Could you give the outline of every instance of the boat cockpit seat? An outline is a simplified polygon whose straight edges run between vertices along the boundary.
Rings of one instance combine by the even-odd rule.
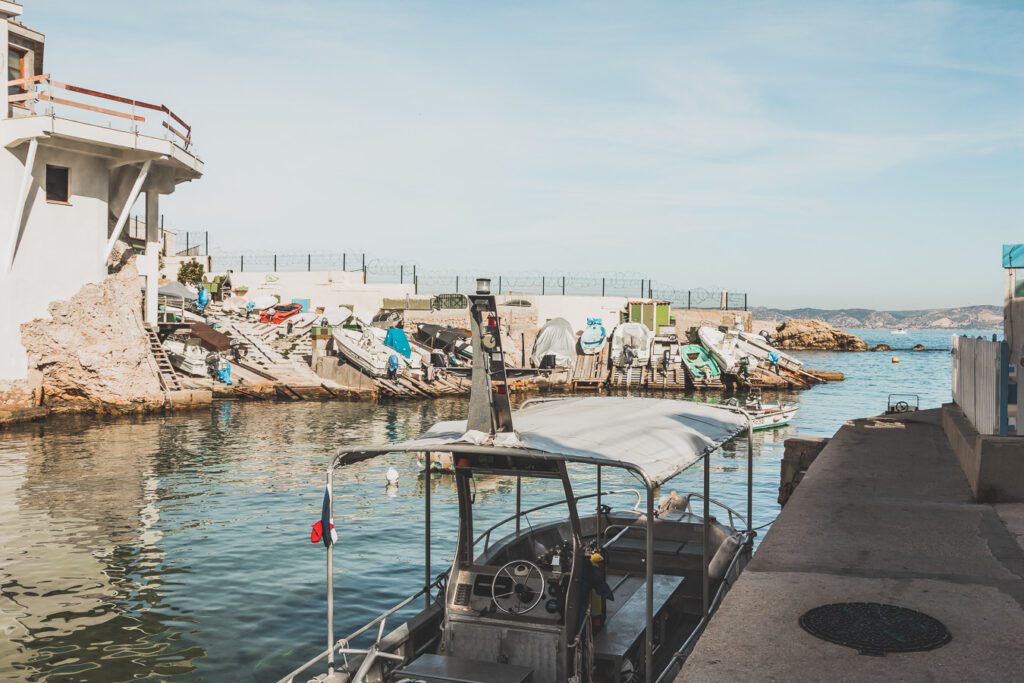
[[[404,681],[430,683],[533,683],[533,671],[526,667],[455,657],[432,654],[425,654],[395,672],[398,681]]]

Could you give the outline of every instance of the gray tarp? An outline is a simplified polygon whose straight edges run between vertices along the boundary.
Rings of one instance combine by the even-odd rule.
[[[719,407],[677,400],[621,397],[575,397],[564,399],[532,403],[513,414],[514,433],[491,437],[480,432],[466,432],[466,421],[449,421],[436,424],[415,440],[361,450],[382,452],[443,450],[439,446],[459,444],[516,448],[563,457],[569,461],[615,466],[630,466],[641,471],[653,485],[661,484],[696,462],[708,451],[714,449],[746,429],[747,419],[743,414]]]
[[[575,361],[576,353],[576,335],[570,323],[563,318],[554,318],[546,323],[540,331],[535,342],[531,358],[535,367],[539,367],[544,356],[549,355],[554,355],[556,359],[555,363],[556,367],[571,367]]]

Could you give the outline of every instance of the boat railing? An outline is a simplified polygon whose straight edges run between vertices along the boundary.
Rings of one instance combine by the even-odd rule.
[[[733,582],[729,577],[738,577],[736,566],[746,546],[752,542],[756,532],[750,531],[745,531],[741,533],[742,540],[724,574],[721,582],[710,603],[707,615],[702,617],[688,638],[672,656],[670,662],[656,680],[656,683],[667,683],[673,680],[691,653],[697,641],[706,628],[710,619],[716,612],[724,596],[732,586]]]
[[[493,531],[509,522],[525,516],[531,513],[559,505],[564,504],[565,500],[555,500],[511,515],[499,521],[478,536],[473,545],[475,548],[483,539],[485,543],[483,552],[487,552]],[[643,500],[641,491],[637,489],[617,489],[598,493],[593,493],[576,496],[572,499],[577,503],[582,500],[613,495],[633,494],[637,499],[632,509],[638,510]]]
[[[724,510],[728,514],[729,524],[731,528],[736,529],[735,520],[739,519],[742,523],[746,524],[746,517],[731,507],[716,499],[712,498],[707,498],[709,505],[714,505]],[[692,508],[691,500],[696,498],[704,501],[704,497],[701,493],[691,492],[686,495],[684,499],[684,510],[695,514]]]
[[[428,591],[435,588],[442,589],[447,580],[447,572],[441,574],[428,586],[421,588],[416,592],[404,599],[349,635],[336,641],[331,649],[326,649],[322,652],[279,680],[279,683],[293,683],[296,677],[310,669],[318,663],[328,658],[334,652],[346,656],[350,654],[374,657],[395,658],[396,656],[389,653],[380,652],[377,647],[385,634],[386,624],[388,618],[410,604]],[[356,649],[351,647],[352,641],[368,632],[377,626],[377,634],[374,643],[371,647],[363,649]]]

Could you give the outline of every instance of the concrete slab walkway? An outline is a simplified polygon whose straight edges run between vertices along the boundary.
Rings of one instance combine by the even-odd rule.
[[[975,504],[968,485],[943,433],[938,409],[902,418],[873,418],[854,421],[843,427],[814,462],[684,666],[677,681],[789,681],[804,680],[867,681],[1023,680],[1024,668],[1024,504]],[[950,643],[932,651],[871,656],[812,637],[797,622],[802,613],[819,605],[848,601],[884,602],[919,610],[942,621],[954,636]]]

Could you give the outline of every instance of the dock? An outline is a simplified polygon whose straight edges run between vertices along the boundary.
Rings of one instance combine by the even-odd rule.
[[[855,420],[842,427],[815,459],[686,662],[676,681],[781,681],[823,678],[846,681],[1020,680],[1024,660],[1024,503],[978,504],[942,429],[940,409],[895,416]],[[890,604],[916,610],[942,622],[952,635],[951,641],[933,650],[873,656],[816,638],[799,626],[799,617],[817,606],[852,601]]]

